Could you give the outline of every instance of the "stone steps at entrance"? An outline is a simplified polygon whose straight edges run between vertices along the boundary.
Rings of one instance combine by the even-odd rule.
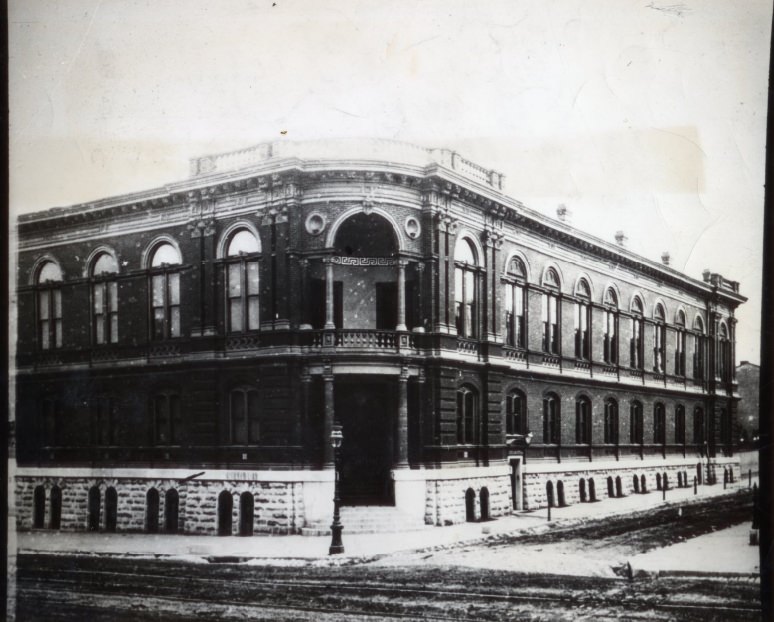
[[[358,534],[391,533],[429,528],[423,520],[409,516],[390,506],[348,506],[340,508],[341,522],[344,528],[344,533]],[[324,521],[315,521],[310,523],[301,530],[303,536],[321,536],[330,535],[331,531],[332,514],[331,518]]]

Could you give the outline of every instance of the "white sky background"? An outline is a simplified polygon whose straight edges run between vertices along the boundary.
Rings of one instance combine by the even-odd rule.
[[[616,230],[624,229],[632,249],[655,261],[668,249],[674,267],[698,279],[705,267],[741,283],[741,292],[751,300],[739,309],[737,359],[759,362],[764,157],[771,4],[768,0],[623,1],[619,0],[379,1],[245,0],[206,1],[198,0],[9,0],[11,196],[12,213],[30,212],[148,188],[187,177],[189,157],[244,147],[268,140],[353,136],[393,138],[429,146],[454,148],[470,160],[506,173],[506,192],[552,217],[559,202],[571,208],[573,225],[611,241]]]

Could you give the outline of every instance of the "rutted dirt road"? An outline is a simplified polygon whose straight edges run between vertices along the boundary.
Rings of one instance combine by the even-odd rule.
[[[688,506],[678,518],[673,507],[563,527],[558,525],[544,535],[500,536],[478,543],[413,554],[424,559],[403,564],[400,555],[368,560],[319,560],[292,567],[210,562],[199,560],[24,554],[18,558],[18,620],[242,620],[354,620],[377,619],[500,620],[758,620],[759,582],[750,578],[718,579],[699,577],[628,578],[622,566],[620,576],[558,576],[562,572],[536,574],[460,566],[442,561],[478,547],[513,547],[562,544],[595,549],[597,553],[626,551],[641,552],[741,522],[750,516],[750,504],[739,495],[729,499],[714,499]]]

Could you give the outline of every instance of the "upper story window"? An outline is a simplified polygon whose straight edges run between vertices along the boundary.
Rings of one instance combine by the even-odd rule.
[[[230,237],[226,251],[227,259],[227,307],[228,331],[233,333],[259,329],[259,262],[260,244],[253,233],[245,229],[240,229]]]
[[[635,297],[632,301],[631,310],[632,314],[631,323],[630,354],[630,367],[637,369],[643,369],[644,340],[643,337],[643,305],[640,297]]]
[[[508,280],[505,285],[504,305],[505,309],[506,345],[522,348],[526,348],[526,301],[524,283],[526,276],[526,269],[522,260],[514,256],[509,263],[506,276]]]
[[[685,349],[686,345],[685,318],[685,313],[681,310],[679,310],[675,319],[676,328],[675,337],[675,375],[684,376],[686,372]]]
[[[171,243],[163,242],[154,249],[150,263],[151,277],[151,291],[152,337],[159,340],[181,336],[180,311],[180,270],[181,258],[177,249]]]
[[[653,370],[658,373],[665,373],[665,312],[662,304],[657,304],[654,311],[654,363]]]
[[[526,400],[525,396],[521,391],[513,390],[508,394],[506,402],[506,435],[525,435],[527,432],[526,417]]]
[[[574,316],[575,328],[575,356],[579,359],[590,360],[590,304],[591,293],[589,285],[585,279],[581,279],[578,283],[576,294],[579,299],[575,304],[575,312]]]
[[[604,424],[604,443],[609,444],[618,444],[619,440],[619,427],[618,404],[616,400],[611,398],[605,401]]]
[[[254,444],[259,442],[261,438],[260,417],[260,404],[258,391],[252,388],[241,388],[231,391],[229,404],[230,430],[230,444],[241,445]]]
[[[644,440],[643,413],[643,409],[642,404],[638,401],[631,402],[630,411],[630,442],[633,444],[643,444]]]
[[[179,445],[182,437],[182,423],[180,403],[180,396],[175,392],[161,392],[154,395],[151,402],[153,427],[153,440],[155,445]]]
[[[717,366],[716,377],[727,382],[730,378],[730,367],[731,351],[728,331],[725,323],[720,323],[718,331],[717,354]]]
[[[98,255],[93,262],[90,270],[92,303],[92,335],[93,343],[99,345],[107,343],[116,343],[118,339],[118,288],[116,278],[118,267],[115,257],[104,251]]]
[[[478,337],[478,298],[476,273],[477,259],[477,253],[472,243],[467,238],[462,238],[456,243],[454,256],[455,264],[455,317],[457,332],[459,336],[474,338]]]
[[[592,431],[591,416],[591,403],[588,397],[582,396],[576,400],[576,444],[590,444]]]
[[[661,402],[655,404],[654,409],[654,428],[653,432],[654,436],[654,443],[662,445],[666,443],[666,424],[665,407]]]
[[[693,375],[694,379],[704,379],[705,359],[705,348],[704,324],[700,316],[697,315],[694,320],[693,327],[694,334]]]
[[[463,386],[457,390],[457,440],[458,444],[474,444],[478,442],[478,393],[473,387]]]
[[[560,310],[558,297],[560,285],[558,274],[553,268],[549,268],[544,275],[543,285],[550,290],[542,295],[541,314],[543,329],[542,348],[544,352],[551,354],[558,355],[560,350]]]
[[[613,288],[608,288],[605,294],[603,314],[603,328],[604,332],[603,341],[603,356],[606,363],[613,365],[617,364],[618,360],[618,298]]]
[[[62,347],[62,304],[61,291],[62,273],[60,267],[52,261],[46,261],[39,267],[35,281],[37,290],[37,319],[38,329],[37,334],[39,348],[43,350]]]
[[[547,394],[543,400],[543,441],[547,444],[560,444],[561,440],[561,427],[560,423],[561,417],[559,398],[554,394]]]

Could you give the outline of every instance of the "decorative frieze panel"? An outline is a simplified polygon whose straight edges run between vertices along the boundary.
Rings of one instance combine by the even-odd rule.
[[[338,256],[330,256],[330,262],[337,265],[360,266],[397,266],[399,261],[395,258],[383,257],[360,257]]]

